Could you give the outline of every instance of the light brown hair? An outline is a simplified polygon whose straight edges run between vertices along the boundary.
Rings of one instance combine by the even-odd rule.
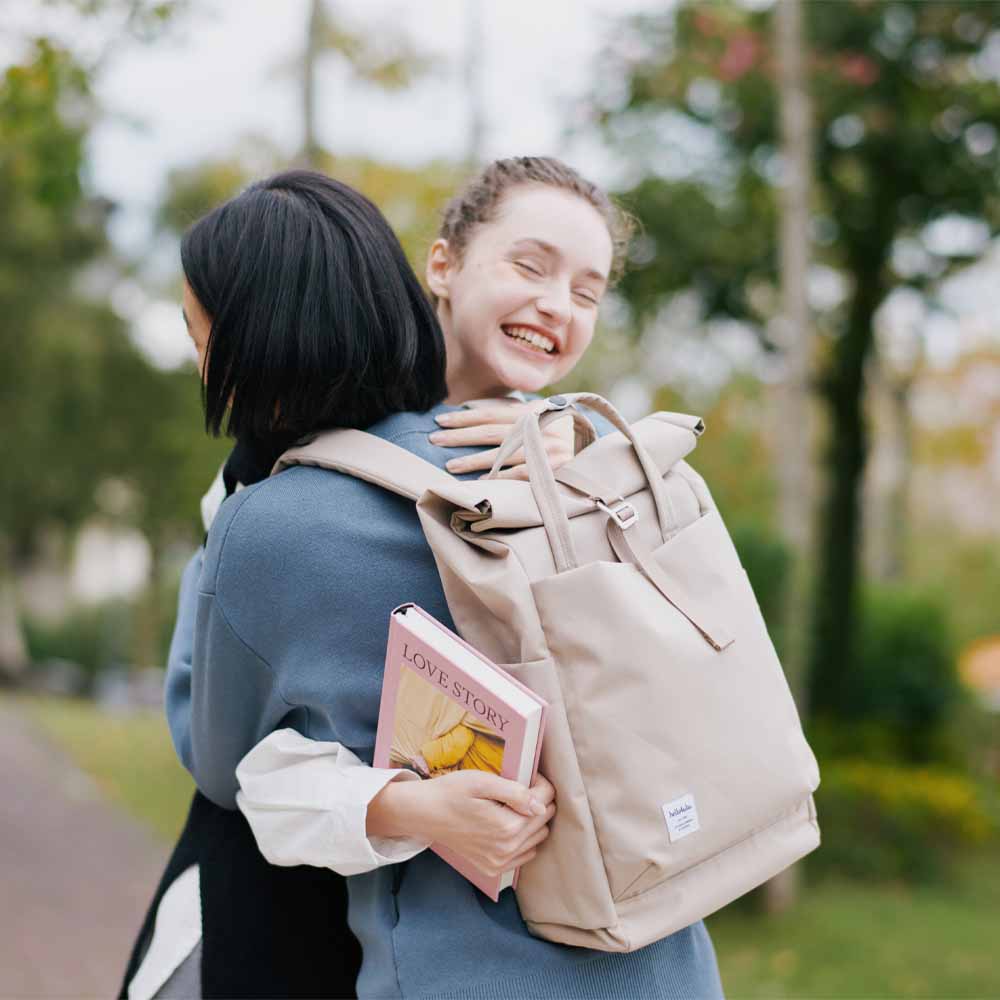
[[[473,178],[445,207],[438,237],[446,240],[450,250],[460,263],[473,231],[480,225],[490,223],[495,219],[502,200],[509,191],[523,185],[543,185],[567,191],[580,197],[593,206],[605,221],[613,243],[613,256],[609,283],[613,284],[622,275],[628,246],[636,227],[635,218],[613,202],[603,190],[558,159],[550,157],[514,157],[494,161]]]

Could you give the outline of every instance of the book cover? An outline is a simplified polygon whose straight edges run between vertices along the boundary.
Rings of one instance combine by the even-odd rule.
[[[374,759],[376,768],[409,768],[426,780],[460,769],[485,770],[529,786],[537,771],[547,703],[416,605],[408,604],[396,609],[391,615]],[[517,870],[491,877],[459,854],[435,843],[430,848],[496,902],[503,888],[516,885]]]

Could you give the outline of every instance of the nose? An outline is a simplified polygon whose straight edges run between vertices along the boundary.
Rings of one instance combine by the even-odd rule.
[[[546,317],[551,324],[558,326],[564,326],[569,322],[571,311],[570,288],[562,282],[550,282],[536,300],[536,307],[541,314]]]

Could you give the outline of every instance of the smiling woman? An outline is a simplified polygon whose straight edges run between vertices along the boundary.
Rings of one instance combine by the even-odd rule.
[[[592,341],[601,297],[619,272],[633,226],[631,218],[614,205],[602,191],[561,162],[547,158],[524,157],[494,162],[447,207],[440,235],[430,249],[426,275],[446,339],[449,402],[505,395],[511,386],[534,393],[568,375]]]

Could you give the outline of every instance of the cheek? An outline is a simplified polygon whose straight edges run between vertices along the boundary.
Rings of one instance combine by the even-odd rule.
[[[503,320],[517,308],[517,300],[506,287],[495,281],[484,281],[478,284],[478,292],[470,291],[452,300],[452,317],[453,333],[457,339],[467,344],[485,344],[492,340]]]
[[[575,318],[571,328],[568,354],[575,360],[579,358],[588,348],[593,338],[596,326],[596,314],[589,314]]]

